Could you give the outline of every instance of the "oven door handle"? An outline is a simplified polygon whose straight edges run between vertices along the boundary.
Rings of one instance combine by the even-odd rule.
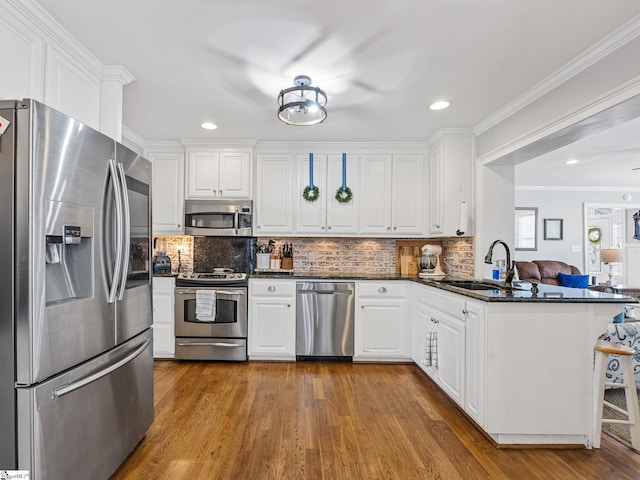
[[[237,208],[235,209],[234,218],[234,224],[235,234],[238,235],[239,233],[239,213]]]
[[[231,295],[238,296],[245,295],[245,291],[233,290],[219,290],[208,288],[205,289],[201,288],[189,288],[181,290],[176,289],[176,295],[183,295],[194,294],[198,290],[204,290],[211,291],[216,294],[227,295]]]
[[[242,343],[238,344],[234,343],[222,342],[196,342],[182,343],[180,342],[176,345],[181,346],[204,346],[225,347],[229,348],[238,347],[242,347],[245,345]]]

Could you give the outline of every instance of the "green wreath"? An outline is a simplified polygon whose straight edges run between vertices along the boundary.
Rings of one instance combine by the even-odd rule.
[[[336,191],[335,195],[335,199],[340,203],[347,203],[351,201],[353,196],[351,189],[347,186],[343,191],[342,187],[339,187]]]
[[[306,201],[311,202],[315,202],[319,197],[319,190],[318,186],[312,186],[314,187],[306,186],[303,192],[303,197]]]

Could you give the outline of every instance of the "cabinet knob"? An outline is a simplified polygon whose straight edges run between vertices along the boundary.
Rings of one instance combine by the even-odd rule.
[[[439,224],[435,224],[434,227],[434,228],[439,229],[440,227],[440,225]]]
[[[466,309],[463,309],[462,311],[463,315],[466,315],[470,312]]]
[[[391,229],[391,227],[387,227],[387,230],[390,231]]]
[[[393,230],[397,230],[397,226],[395,226],[394,225]]]
[[[326,228],[323,226],[321,226],[321,229],[323,230]]]
[[[379,293],[383,293],[382,294],[387,292],[387,289],[384,287],[380,287],[378,290]]]
[[[217,190],[215,189],[212,190],[214,196],[215,195],[217,194]]]
[[[333,227],[329,226],[328,225],[327,230],[329,230]]]
[[[219,192],[219,196],[223,196],[223,190],[220,190]]]
[[[290,308],[291,306],[291,304],[287,304],[287,308]]]
[[[276,291],[276,287],[274,286],[269,286],[267,290],[270,292],[272,292]]]

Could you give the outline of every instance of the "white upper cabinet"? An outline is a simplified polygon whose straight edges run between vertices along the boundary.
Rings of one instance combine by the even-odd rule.
[[[428,170],[429,180],[429,207],[428,234],[441,236],[455,236],[460,226],[462,201],[472,206],[473,193],[473,164],[475,152],[475,142],[473,132],[466,129],[442,129],[429,141],[429,166]],[[468,228],[463,234],[467,236],[472,235],[472,223],[467,218]]]
[[[314,186],[319,188],[319,198],[312,202],[305,200],[302,195],[305,187],[309,186],[310,178],[310,160],[308,155],[298,155],[296,161],[298,165],[296,195],[296,219],[295,230],[297,234],[330,235],[358,234],[358,202],[353,198],[348,202],[339,202],[335,197],[337,189],[342,187],[343,163],[342,154],[314,154],[313,167]],[[345,172],[347,180],[346,185],[353,192],[358,192],[358,157],[354,155],[347,155]]]
[[[251,152],[239,151],[224,151],[209,149],[189,150],[187,164],[187,198],[191,199],[206,198],[251,198]]]
[[[372,154],[362,156],[361,163],[361,180],[360,189],[362,193],[360,204],[360,234],[402,236],[422,235],[424,231],[424,156],[420,154]]]
[[[152,219],[153,223],[152,228],[153,234],[181,234],[184,230],[184,195],[183,191],[184,177],[184,153],[180,151],[159,151],[149,150],[145,154],[152,163],[153,174]]]
[[[257,177],[254,208],[255,216],[255,234],[259,236],[272,234],[285,235],[293,233],[293,213],[294,177],[295,167],[293,154],[279,153],[266,153],[257,155]]]

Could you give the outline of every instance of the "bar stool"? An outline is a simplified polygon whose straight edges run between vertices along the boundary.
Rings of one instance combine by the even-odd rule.
[[[635,354],[635,349],[619,344],[598,340],[595,345],[594,392],[594,411],[593,415],[594,435],[593,448],[600,448],[602,422],[610,423],[625,424],[630,425],[631,442],[634,449],[640,451],[640,410],[636,390],[632,363],[632,359]],[[627,411],[604,400],[604,392],[605,386],[623,387],[625,390]],[[606,382],[606,376],[608,360],[610,354],[619,355],[621,366],[620,373],[614,372],[608,372],[622,379],[622,383]],[[626,416],[628,419],[619,419],[603,418],[603,409],[604,405]]]

